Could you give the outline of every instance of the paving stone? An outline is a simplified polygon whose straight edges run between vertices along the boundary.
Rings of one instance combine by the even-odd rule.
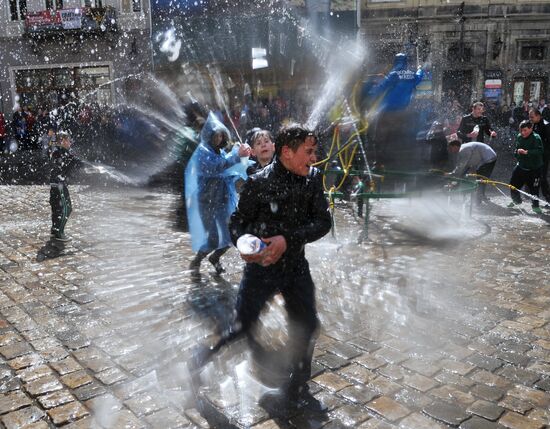
[[[471,390],[472,394],[480,398],[491,402],[495,402],[501,399],[505,395],[505,390],[495,387],[488,386],[484,384],[478,384],[473,386]]]
[[[516,413],[512,412],[506,412],[499,421],[499,424],[507,428],[512,429],[540,429],[544,428],[544,424],[530,419],[526,417]]]
[[[345,388],[339,391],[338,395],[344,398],[349,401],[359,404],[363,404],[370,401],[379,395],[378,393],[362,385],[354,385]]]
[[[47,393],[62,389],[63,387],[56,377],[52,375],[47,375],[25,384],[25,389],[30,395],[34,396],[38,396]]]
[[[4,414],[13,411],[17,410],[26,406],[31,405],[32,401],[24,393],[20,391],[10,393],[6,394],[0,396],[0,414]]]
[[[94,376],[105,385],[111,385],[120,381],[126,380],[128,377],[124,372],[117,368],[110,368],[106,370],[98,373]]]
[[[534,387],[545,391],[550,392],[550,378],[541,378],[540,380],[535,383]]]
[[[382,395],[390,395],[402,389],[401,385],[390,380],[383,376],[379,376],[369,382],[367,386],[368,387]]]
[[[474,385],[475,383],[474,381],[467,377],[459,375],[458,374],[449,372],[445,370],[440,372],[434,377],[436,381],[442,384],[448,384],[455,385],[462,388],[468,388]]]
[[[422,359],[416,359],[412,358],[400,364],[404,367],[411,370],[419,373],[425,376],[430,377],[434,375],[441,370],[441,367],[433,362],[421,360]]]
[[[326,346],[325,350],[343,358],[348,360],[359,356],[363,353],[356,348],[348,344],[336,342]]]
[[[37,398],[38,401],[43,408],[47,409],[52,408],[74,401],[74,398],[69,391],[65,390],[61,390],[55,392],[44,395]]]
[[[23,408],[16,411],[11,412],[2,416],[1,420],[6,429],[19,429],[24,427],[26,428],[30,425],[40,420],[45,416],[44,412],[34,405],[29,407]]]
[[[354,363],[338,371],[338,374],[345,378],[345,379],[349,379],[363,384],[367,384],[368,382],[376,377],[375,373],[362,366],[358,364]]]
[[[389,364],[377,370],[377,372],[381,375],[382,375],[392,380],[397,381],[402,380],[405,375],[407,375],[407,371],[405,370],[401,367],[397,365],[391,364]]]
[[[39,365],[20,370],[16,372],[17,376],[21,381],[26,382],[32,381],[43,376],[52,374],[52,370],[49,366],[45,365]]]
[[[361,365],[366,367],[368,369],[374,370],[386,364],[385,360],[380,359],[375,356],[371,354],[364,354],[359,357],[355,358],[354,361]]]
[[[64,405],[50,409],[47,412],[54,424],[59,425],[68,423],[79,419],[89,414],[89,412],[78,402],[71,402]]]
[[[482,418],[477,416],[473,416],[473,417],[463,422],[459,427],[459,429],[504,429],[504,426],[499,424]]]
[[[398,364],[408,359],[408,356],[405,354],[396,350],[385,347],[383,347],[375,352],[375,356],[389,363],[394,364]]]
[[[473,403],[466,411],[476,415],[488,420],[492,421],[496,421],[505,411],[505,409],[490,402],[480,400]]]
[[[520,354],[513,352],[507,352],[504,351],[495,353],[494,357],[501,359],[502,361],[523,367],[527,367],[531,363],[532,359],[524,354]]]
[[[23,355],[28,354],[33,352],[32,347],[28,343],[24,342],[17,342],[15,343],[9,344],[5,346],[0,347],[0,353],[5,359],[10,360]]]
[[[369,417],[361,407],[353,405],[345,405],[338,408],[331,412],[330,416],[335,419],[342,423],[346,427],[357,427],[361,423],[367,420]]]
[[[512,389],[508,390],[507,394],[529,402],[539,407],[543,408],[550,409],[550,393],[545,392],[531,388],[521,385],[517,385]]]
[[[355,338],[349,339],[349,343],[354,346],[360,349],[368,352],[372,352],[379,349],[381,345],[375,342],[365,338],[359,337]]]
[[[438,364],[447,371],[453,373],[459,374],[459,375],[463,376],[469,373],[475,369],[475,365],[465,363],[449,359],[442,359]]]
[[[172,428],[176,429],[189,427],[191,423],[187,418],[173,410],[169,408],[152,413],[144,418],[152,427],[161,428]],[[260,428],[261,426],[257,425],[253,428]],[[269,426],[265,426],[264,429],[268,429]],[[274,429],[278,426],[273,426]]]
[[[461,408],[451,404],[440,402],[436,402],[424,408],[422,412],[430,417],[447,424],[455,427],[461,425],[459,424],[466,420],[471,416]]]
[[[60,381],[64,384],[71,389],[75,389],[79,387],[93,382],[93,378],[84,370],[80,370],[78,371],[69,373],[60,377]]]
[[[424,376],[419,374],[415,374],[411,375],[405,375],[402,383],[422,392],[426,392],[438,385],[438,383],[430,378]]]
[[[374,417],[362,423],[359,427],[359,429],[395,429],[398,427],[396,426],[388,423],[375,417]]]
[[[525,414],[525,413],[533,408],[533,404],[515,397],[506,395],[498,404],[499,406],[503,407],[521,414]]]
[[[10,331],[12,330],[0,334],[0,346],[5,346],[15,342],[18,342],[22,340],[21,336],[19,335],[14,331]]]
[[[502,360],[495,358],[478,354],[473,354],[466,359],[466,363],[467,362],[473,365],[491,372],[501,367],[504,363]]]
[[[366,407],[371,410],[388,420],[394,422],[401,419],[412,412],[409,409],[403,406],[391,398],[386,396],[382,396],[377,398],[366,404]]]
[[[35,353],[30,353],[13,359],[8,361],[8,365],[15,370],[19,370],[33,366],[36,366],[41,364],[45,361],[41,356]]]
[[[540,377],[538,374],[518,368],[511,366],[506,366],[499,371],[499,375],[500,375],[515,382],[518,382],[529,386],[535,383]]]
[[[476,401],[473,395],[464,392],[452,386],[444,385],[433,389],[429,392],[431,396],[437,397],[446,401],[450,401],[461,405],[466,407]]]
[[[83,369],[82,367],[73,357],[68,357],[64,359],[56,362],[50,362],[51,367],[57,371],[61,375],[63,375]]]
[[[349,360],[345,358],[335,355],[331,353],[327,353],[323,355],[316,358],[315,360],[319,363],[328,368],[333,370],[349,364]]]
[[[406,417],[401,421],[399,425],[399,429],[444,429],[444,426],[433,420],[418,413],[413,413]]]
[[[94,382],[84,385],[74,390],[75,396],[81,401],[85,401],[99,395],[103,395],[107,391],[104,387],[98,383],[94,381]]]
[[[337,375],[332,373],[324,373],[314,378],[313,381],[333,393],[343,389],[351,385],[348,381]]]
[[[92,413],[100,418],[100,420],[105,420],[99,416],[105,415],[109,416],[114,414],[122,409],[123,405],[120,400],[113,395],[109,393],[103,395],[97,396],[84,402],[84,404]]]
[[[152,395],[144,393],[130,399],[124,402],[124,403],[135,415],[139,417],[143,415],[152,413],[166,407],[162,403],[155,399]]]
[[[500,388],[506,388],[510,385],[509,381],[502,377],[491,373],[490,372],[481,370],[469,376],[475,382],[487,384],[487,385]]]
[[[433,402],[433,398],[430,397],[418,391],[411,389],[405,388],[393,394],[393,398],[402,404],[406,406],[411,409],[421,409]]]

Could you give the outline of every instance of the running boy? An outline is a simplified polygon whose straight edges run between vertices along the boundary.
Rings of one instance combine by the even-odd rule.
[[[269,299],[280,292],[284,298],[289,320],[289,344],[282,359],[289,353],[288,377],[281,388],[280,394],[267,402],[278,412],[285,413],[302,401],[315,402],[308,394],[307,382],[311,375],[311,364],[318,324],[315,302],[315,291],[304,249],[306,244],[318,240],[330,231],[331,225],[328,203],[324,195],[321,174],[313,165],[316,161],[317,139],[309,130],[297,124],[291,124],[282,128],[275,142],[276,155],[272,163],[248,179],[243,188],[237,209],[230,218],[230,231],[233,242],[246,233],[259,237],[268,245],[260,253],[253,255],[240,255],[246,262],[236,305],[236,319],[232,328],[219,342],[197,359],[199,364],[204,363],[225,344],[249,333],[258,320],[260,313]]]

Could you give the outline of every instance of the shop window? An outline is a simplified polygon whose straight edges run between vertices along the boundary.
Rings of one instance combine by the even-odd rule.
[[[522,46],[520,50],[520,60],[525,61],[540,61],[544,59],[545,50],[545,46]]]
[[[546,85],[546,81],[541,78],[532,77],[534,78],[520,78],[514,82],[513,95],[513,100],[516,104],[520,104],[524,101],[529,101],[534,103],[538,103],[538,100],[545,97],[544,89]]]
[[[9,5],[10,3],[10,16],[12,21],[25,20],[26,15],[27,11],[27,0],[10,0]]]

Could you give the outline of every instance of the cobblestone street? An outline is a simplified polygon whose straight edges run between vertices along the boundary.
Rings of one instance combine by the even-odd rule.
[[[341,202],[337,209],[335,238],[328,236],[306,248],[317,290],[317,301],[322,328],[315,351],[311,392],[330,409],[325,416],[300,411],[286,423],[273,419],[256,403],[267,387],[254,380],[244,341],[225,351],[203,371],[201,394],[210,409],[210,416],[201,415],[195,407],[187,367],[191,347],[218,334],[217,330],[230,318],[242,267],[235,249],[224,260],[228,273],[218,278],[203,264],[201,278],[193,277],[187,269],[191,256],[189,235],[175,228],[179,195],[148,189],[111,189],[71,186],[74,211],[66,228],[73,240],[59,257],[36,262],[37,251],[49,240],[48,186],[0,186],[0,196],[0,422],[6,428],[163,428],[210,427],[214,418],[220,427],[296,428],[382,428],[543,429],[550,424],[550,238],[549,215],[534,216],[526,206],[522,210],[505,208],[508,198],[492,190],[490,203],[469,218],[460,204],[435,203],[427,209],[423,201],[374,201],[368,241],[356,244],[363,225],[352,216],[352,208]],[[285,320],[277,298],[263,317],[263,338],[271,338],[274,349],[284,339],[273,335]]]

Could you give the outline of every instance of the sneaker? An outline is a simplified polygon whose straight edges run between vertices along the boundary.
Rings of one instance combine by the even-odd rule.
[[[54,237],[55,240],[63,242],[67,242],[71,240],[71,238],[66,235],[62,233],[56,233]]]
[[[543,213],[541,208],[539,207],[532,207],[533,212],[537,214],[541,214]]]
[[[201,262],[204,257],[204,253],[203,255],[200,251],[191,262],[189,266],[189,269],[195,272],[198,272],[200,269]]]
[[[225,270],[218,259],[213,258],[212,254],[211,256],[208,257],[209,262],[213,265],[217,274],[220,274],[225,272]]]

